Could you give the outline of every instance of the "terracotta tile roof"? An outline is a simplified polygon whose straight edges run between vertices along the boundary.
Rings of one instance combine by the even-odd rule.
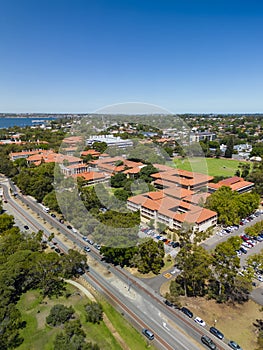
[[[219,183],[223,185],[229,186],[238,182],[243,181],[244,181],[244,179],[240,177],[235,176],[233,177],[221,180]]]
[[[92,172],[84,172],[79,174],[75,174],[71,177],[77,178],[75,177],[80,177],[84,178],[84,180],[88,181],[102,179],[109,177],[109,175],[104,173],[94,172],[90,171]]]
[[[230,186],[232,190],[233,191],[237,191],[242,189],[248,186],[253,186],[254,184],[254,183],[246,181],[241,181],[241,182],[233,184]]]
[[[193,191],[177,186],[175,187],[171,187],[163,189],[163,192],[168,196],[169,196],[180,199],[185,197],[190,196],[193,194]]]
[[[149,192],[147,193],[147,197],[153,200],[159,200],[165,197],[163,192],[162,191],[158,191],[156,192]]]
[[[23,154],[23,156],[27,156],[36,154],[40,152],[39,150],[35,150],[33,151],[28,151],[16,152],[12,152],[10,153],[10,157],[22,156]]]
[[[91,149],[86,151],[81,152],[81,155],[84,156],[90,155],[93,156],[99,156],[100,154],[101,153],[95,150]]]
[[[157,202],[150,199],[146,200],[144,203],[143,201],[142,207],[144,207],[151,210],[156,211],[160,208],[160,203]]]
[[[253,186],[254,184],[254,183],[246,181],[243,180],[243,178],[237,177],[233,177],[231,178],[222,180],[215,184],[213,183],[209,183],[208,187],[216,190],[222,187],[222,186],[226,186],[230,187],[232,191],[237,191],[249,186]]]
[[[71,137],[67,137],[63,139],[63,143],[68,144],[75,144],[79,143],[83,141],[83,138],[80,136],[69,136]]]
[[[163,171],[170,171],[172,168],[173,170],[173,168],[166,165],[156,163],[152,165],[157,169],[162,172]]]
[[[126,174],[138,174],[140,172],[141,168],[137,167],[133,167],[135,168],[128,169],[123,172]]]
[[[211,194],[207,192],[203,192],[205,193],[193,193],[190,195],[183,198],[183,202],[184,201],[195,204],[199,205],[200,201],[206,202],[207,199]]]
[[[80,168],[78,169],[82,168],[86,168],[89,166],[86,164],[81,164],[83,163],[79,164],[74,164],[66,166],[67,170],[68,169]]]

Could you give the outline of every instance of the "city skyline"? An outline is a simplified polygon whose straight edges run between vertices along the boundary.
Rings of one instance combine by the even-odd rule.
[[[263,5],[256,1],[195,1],[191,0],[182,2],[177,1],[99,0],[95,2],[79,1],[28,1],[21,2],[14,0],[2,4],[0,27],[1,31],[0,100],[0,112],[59,113],[91,113],[107,105],[137,103],[156,105],[172,113],[263,113],[263,93],[262,44],[263,30],[262,25]]]

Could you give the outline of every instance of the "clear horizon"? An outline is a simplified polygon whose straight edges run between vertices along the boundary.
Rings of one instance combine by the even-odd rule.
[[[98,0],[94,1],[74,0],[26,0],[22,2],[17,0],[11,0],[1,4],[0,25],[1,49],[0,82],[0,113],[53,113],[70,114],[93,113],[107,105],[138,102],[144,104],[154,104],[174,114],[260,114],[263,109],[263,68],[262,64],[263,50],[263,4],[258,1],[233,0],[229,1],[187,0],[183,2],[171,0]]]

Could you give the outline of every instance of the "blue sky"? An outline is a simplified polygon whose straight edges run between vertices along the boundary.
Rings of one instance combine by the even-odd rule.
[[[196,113],[203,112],[208,113],[263,112],[263,5],[260,1],[222,0],[38,0],[0,0],[0,112],[90,112],[109,104],[131,102],[141,102],[159,105],[175,113],[191,112]]]

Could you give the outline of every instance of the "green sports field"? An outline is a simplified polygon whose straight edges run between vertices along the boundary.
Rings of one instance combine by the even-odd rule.
[[[223,176],[228,177],[233,176],[238,168],[238,166],[241,162],[237,160],[225,159],[208,158],[196,157],[191,158],[184,158],[186,159],[176,158],[174,160],[174,164],[177,168],[190,171],[202,173],[207,174],[211,176]],[[246,161],[242,163],[247,163]]]

